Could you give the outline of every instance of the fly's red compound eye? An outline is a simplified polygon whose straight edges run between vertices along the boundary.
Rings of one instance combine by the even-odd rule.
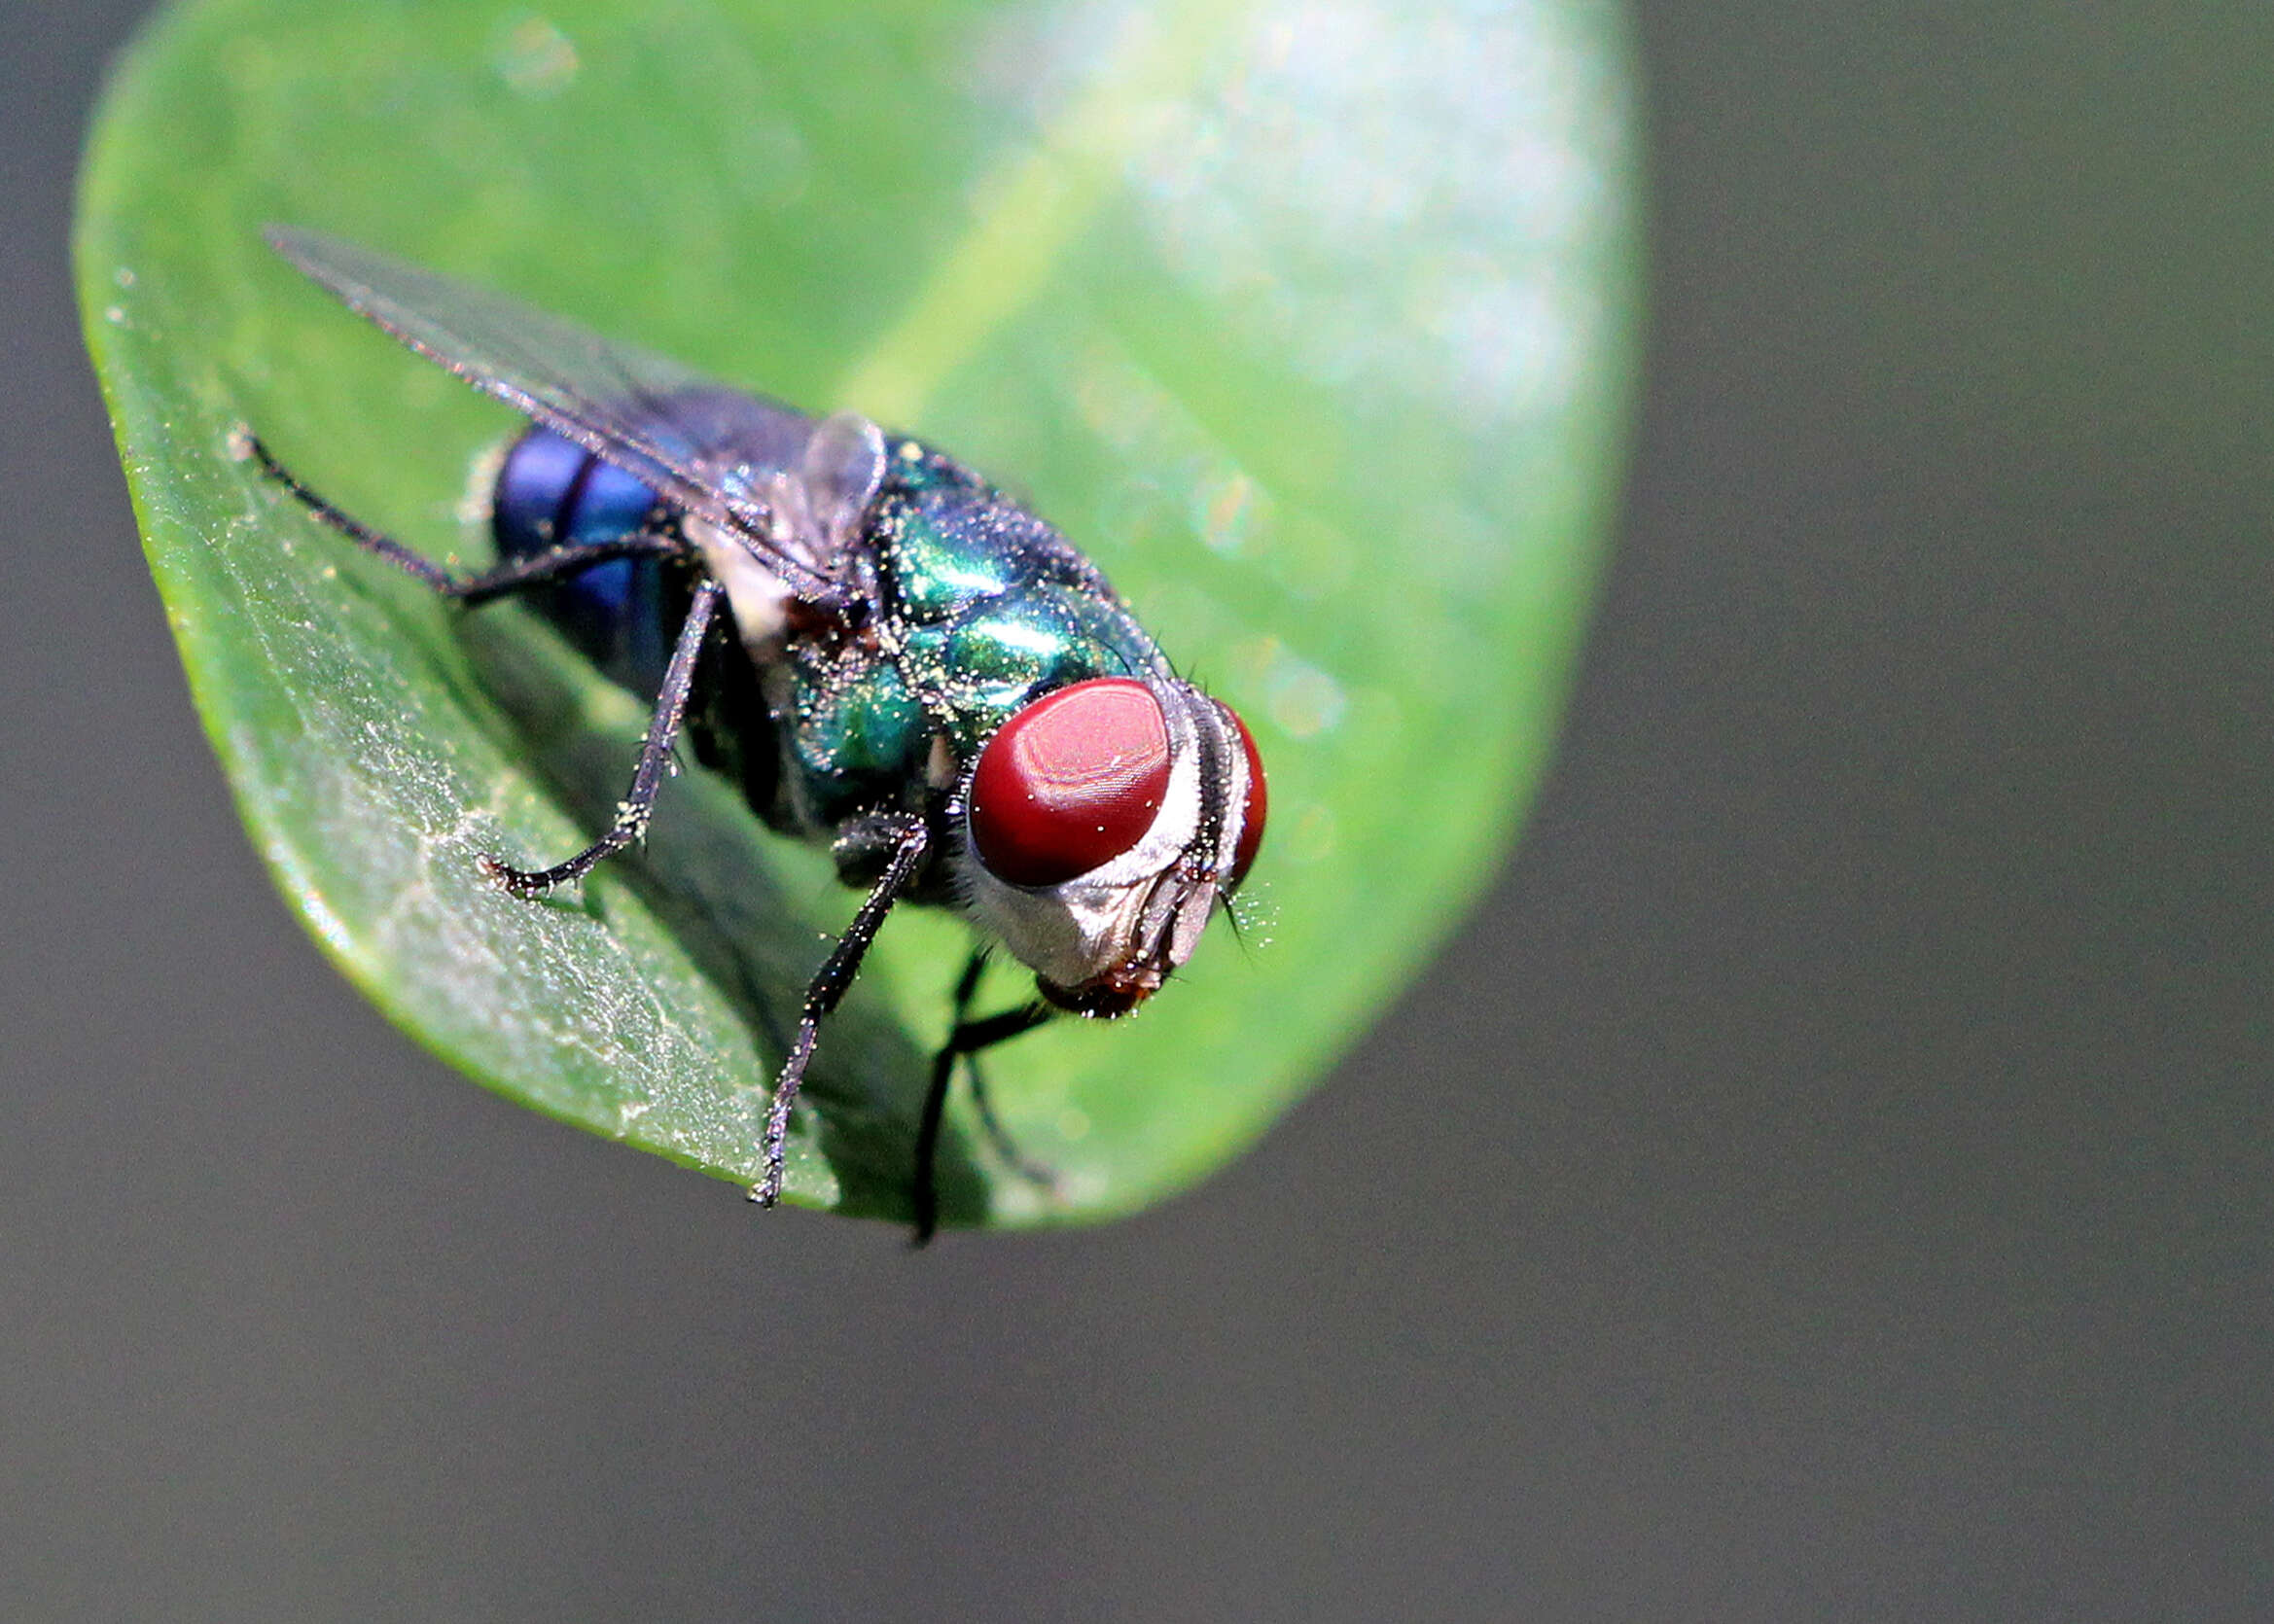
[[[1127,678],[1102,678],[1076,684],[1027,705],[1001,727],[980,753],[970,794],[971,829],[977,856],[992,874],[1012,885],[1036,887],[1059,884],[1120,856],[1138,843],[1152,827],[1169,784],[1170,760],[1166,724],[1158,703],[1143,683]]]
[[[1244,879],[1259,850],[1265,827],[1267,796],[1265,777],[1259,752],[1244,724],[1230,707],[1219,704],[1219,709],[1231,724],[1245,754],[1247,772],[1247,785],[1243,800],[1241,830],[1224,887],[1227,892],[1236,890]]]

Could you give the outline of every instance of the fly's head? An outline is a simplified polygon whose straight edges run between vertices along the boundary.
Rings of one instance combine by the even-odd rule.
[[[1001,726],[982,749],[965,785],[961,832],[968,911],[1036,973],[1041,994],[1053,1005],[1084,1015],[1110,1017],[1133,1010],[1190,958],[1214,908],[1241,884],[1261,842],[1266,807],[1264,775],[1254,743],[1234,712],[1180,680],[1113,677],[1081,682],[1030,702]]]

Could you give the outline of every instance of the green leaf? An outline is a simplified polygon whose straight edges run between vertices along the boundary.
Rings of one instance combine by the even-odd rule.
[[[1427,957],[1492,869],[1544,768],[1592,583],[1632,379],[1635,181],[1620,18],[1608,4],[964,4],[373,3],[212,0],[166,10],[122,63],[91,138],[76,250],[85,315],[143,530],[196,699],[258,848],[324,948],[408,1031],[483,1082],[543,1112],[732,1180],[753,1181],[766,1085],[805,980],[854,905],[821,855],[765,832],[723,783],[693,771],[668,785],[647,848],[562,900],[517,903],[480,879],[477,854],[551,862],[581,845],[622,791],[645,712],[515,606],[457,615],[312,521],[231,451],[243,424],[346,510],[438,556],[483,557],[469,471],[515,420],[347,314],[264,248],[262,223],[298,223],[451,272],[818,412],[844,406],[916,430],[1026,493],[1121,585],[1171,654],[1249,719],[1270,771],[1272,819],[1241,940],[1220,926],[1178,982],[1126,1023],[1059,1022],[992,1057],[993,1091],[1018,1144],[1063,1175],[1048,1194],[1000,1168],[956,1105],[942,1173],[948,1222],[1062,1222],[1132,1210],[1217,1167],[1269,1124]],[[956,920],[903,909],[825,1040],[791,1159],[791,1198],[869,1215],[906,1215],[915,1110],[966,938]],[[1014,965],[992,972],[995,1001],[1021,996]]]

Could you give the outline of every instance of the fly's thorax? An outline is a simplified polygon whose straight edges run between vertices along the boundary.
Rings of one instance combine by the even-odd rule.
[[[690,518],[684,528],[710,574],[725,587],[739,639],[757,670],[761,693],[780,738],[786,809],[794,826],[812,837],[832,838],[842,820],[860,811],[911,804],[906,788],[927,741],[927,715],[886,653],[872,618],[816,602],[773,571],[731,529]],[[848,592],[847,605],[857,612],[861,599],[858,587]],[[866,572],[849,566],[842,573],[857,579]]]
[[[1160,656],[1111,594],[1076,591],[1066,582],[1095,577],[1052,564],[1069,547],[1048,525],[991,491],[967,471],[912,441],[882,451],[886,473],[862,501],[856,527],[851,503],[816,497],[830,482],[819,469],[800,474],[797,490],[768,496],[792,535],[807,534],[846,591],[842,608],[796,592],[727,530],[691,522],[687,532],[726,588],[781,738],[785,789],[794,825],[810,836],[833,839],[844,822],[887,809],[934,814],[944,807],[989,735],[1036,695],[1098,674],[1149,668]],[[821,425],[808,463],[861,467],[864,420],[847,418]],[[837,481],[859,495],[858,478]]]
[[[899,628],[899,661],[913,685],[930,698],[942,729],[962,759],[970,759],[1010,718],[1041,696],[1099,676],[1158,676],[1163,663],[1156,648],[1125,611],[1054,583],[1041,583],[974,605],[949,618]]]
[[[928,712],[890,660],[852,651],[828,659],[800,650],[786,666],[796,688],[784,730],[793,788],[808,826],[825,833],[848,817],[888,807],[919,812],[937,795],[926,780],[934,731]]]
[[[1002,801],[1045,798],[1019,780],[1020,767],[1006,763],[996,783],[995,740],[963,786],[955,830],[960,891],[967,915],[1032,969],[1046,997],[1080,1013],[1113,1015],[1132,1009],[1191,957],[1216,903],[1236,884],[1260,835],[1262,810],[1261,765],[1232,713],[1178,679],[1154,679],[1141,683],[1093,682],[1088,688],[1139,688],[1157,708],[1162,763],[1098,761],[1073,772],[1117,776],[1142,797],[1104,806],[1097,832],[1115,854],[1070,877],[1043,879],[1051,857],[1019,849],[1025,836],[1010,823],[1025,813]],[[1132,804],[1152,809],[1132,840],[1104,830],[1105,819],[1127,817]],[[1069,851],[1084,851],[1089,814],[1077,811]],[[1143,756],[1146,746],[1139,740],[1111,750],[1118,757]],[[1015,753],[1027,742],[1008,736],[1000,743]]]
[[[888,481],[873,511],[871,548],[891,648],[911,688],[923,695],[947,742],[966,764],[1011,716],[1045,693],[1101,675],[1166,675],[1160,653],[1100,573],[1047,522],[970,477],[934,473],[914,483]]]

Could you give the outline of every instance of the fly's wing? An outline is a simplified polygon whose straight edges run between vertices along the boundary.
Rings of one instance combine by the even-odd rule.
[[[796,591],[820,598],[835,595],[835,584],[804,547],[787,551],[782,515],[766,493],[782,488],[773,476],[795,473],[815,429],[812,420],[784,406],[728,389],[654,353],[608,342],[589,331],[484,290],[356,246],[293,228],[269,227],[265,234],[276,251],[368,320],[474,386],[635,477],[671,505],[732,532]]]

